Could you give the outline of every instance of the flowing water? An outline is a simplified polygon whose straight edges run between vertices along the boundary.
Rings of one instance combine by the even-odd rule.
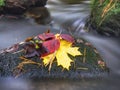
[[[50,11],[51,15],[53,19],[53,24],[52,31],[56,33],[60,31],[58,30],[62,27],[66,29],[67,28],[69,32],[73,35],[77,37],[81,37],[91,42],[98,50],[105,61],[107,65],[110,69],[110,73],[109,75],[102,78],[82,79],[78,81],[79,80],[45,80],[37,81],[31,82],[33,81],[17,80],[11,78],[3,79],[0,80],[0,90],[119,90],[120,86],[119,87],[120,79],[120,50],[119,52],[120,46],[120,42],[119,38],[107,37],[99,35],[98,34],[94,32],[90,33],[85,33],[84,31],[85,19],[89,16],[90,12],[90,9],[89,0],[87,0],[81,3],[82,4],[67,5],[59,1],[55,0],[50,0],[47,6]],[[2,19],[4,20],[0,20],[0,49],[5,48],[13,44],[21,41],[25,39],[26,37],[36,35],[43,32],[49,28],[52,28],[49,26],[41,26],[27,21],[23,19],[17,20],[11,20]]]

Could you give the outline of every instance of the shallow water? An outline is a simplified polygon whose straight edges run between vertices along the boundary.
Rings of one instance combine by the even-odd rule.
[[[52,28],[52,32],[56,32],[54,33],[60,32],[59,30],[62,26],[67,24],[68,26],[65,27],[73,27],[72,31],[70,28],[70,32],[73,33],[71,34],[77,37],[81,37],[91,42],[98,50],[110,69],[110,74],[107,76],[100,78],[85,79],[77,80],[51,80],[31,81],[21,80],[9,78],[0,80],[0,89],[3,90],[63,90],[61,89],[66,90],[119,90],[120,86],[119,87],[120,79],[120,50],[119,52],[120,47],[120,43],[119,38],[106,37],[101,36],[96,33],[86,33],[82,30],[84,30],[84,19],[89,15],[90,11],[90,6],[88,3],[88,0],[86,0],[87,2],[84,2],[80,4],[72,5],[65,5],[65,4],[61,2],[57,2],[56,0],[53,0],[49,1],[47,6],[49,9],[53,18],[53,27],[47,26],[42,26],[35,24],[23,19],[17,20],[19,21],[10,19],[9,21],[6,19],[0,20],[0,49],[8,47],[15,43],[22,41],[27,37],[32,36],[34,36],[45,31],[50,28]]]

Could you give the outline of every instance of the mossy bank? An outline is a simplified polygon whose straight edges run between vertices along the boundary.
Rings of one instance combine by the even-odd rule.
[[[91,8],[91,14],[87,24],[99,33],[102,34],[109,36],[120,36],[120,1],[118,0],[91,0],[91,5],[92,3]]]

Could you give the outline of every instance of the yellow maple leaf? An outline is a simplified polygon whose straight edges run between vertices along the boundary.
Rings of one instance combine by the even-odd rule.
[[[55,56],[57,60],[57,65],[60,66],[60,65],[64,68],[68,70],[69,70],[70,65],[71,67],[71,62],[73,62],[73,60],[67,55],[69,54],[75,57],[75,56],[79,55],[83,55],[79,52],[81,51],[78,51],[79,47],[72,47],[72,43],[62,39],[60,41],[60,46],[58,50],[56,51],[55,52],[55,53],[47,55],[47,56],[42,57],[43,61],[43,62],[45,66],[50,65],[49,68],[50,71],[51,67],[51,66],[54,60],[55,60]]]
[[[78,49],[80,48],[76,47],[72,47],[72,43],[68,42],[64,40],[61,40],[60,43],[60,47],[57,52],[56,57],[58,66],[61,65],[62,67],[67,69],[68,71],[70,66],[71,66],[71,62],[73,62],[73,59],[72,61],[68,55],[69,54],[73,56],[82,55],[79,50],[78,52]]]
[[[56,52],[54,52],[54,53],[46,56],[42,58],[43,60],[43,62],[45,66],[49,65],[49,72],[51,70],[52,64],[55,59]]]

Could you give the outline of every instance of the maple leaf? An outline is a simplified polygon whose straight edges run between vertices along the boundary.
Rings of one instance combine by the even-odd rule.
[[[49,72],[51,70],[52,64],[55,59],[56,52],[55,52],[52,54],[48,55],[44,57],[43,58],[43,62],[45,66],[49,65]]]
[[[41,34],[37,35],[39,36],[27,38],[25,41],[26,42],[23,46],[24,50],[26,50],[26,53],[25,57],[32,57],[37,55],[38,56],[42,59],[43,59],[43,62],[44,66],[48,66],[49,64],[49,71],[51,70],[52,64],[55,61],[53,60],[57,60],[57,66],[61,66],[66,69],[69,70],[70,65],[71,67],[71,62],[75,62],[69,57],[68,53],[69,54],[74,57],[78,55],[82,55],[78,49],[80,48],[78,47],[73,47],[73,44],[75,40],[74,39],[72,36],[65,34],[55,34],[55,35],[52,33],[45,33]],[[20,58],[24,60],[26,60],[20,64],[19,65],[20,68],[22,68],[24,64],[28,64],[30,63],[35,64],[39,64],[31,61],[31,60],[29,61],[25,58]]]
[[[70,65],[71,67],[71,62],[73,62],[73,60],[67,55],[69,54],[75,57],[75,56],[79,55],[83,55],[79,52],[81,51],[78,51],[79,47],[72,47],[73,42],[72,42],[69,40],[64,39],[63,37],[63,40],[61,36],[61,39],[59,34],[56,34],[56,39],[59,39],[60,43],[60,48],[59,46],[58,50],[56,49],[55,53],[50,54],[46,56],[44,56],[42,57],[43,61],[43,62],[45,66],[50,65],[49,68],[50,71],[51,67],[51,66],[54,60],[55,60],[55,56],[57,60],[57,65],[60,66],[60,65],[64,68],[68,70],[69,70]]]
[[[76,47],[72,47],[72,43],[68,42],[64,40],[61,40],[60,43],[60,47],[57,52],[56,57],[58,66],[61,65],[62,67],[67,69],[68,71],[70,66],[71,66],[71,62],[73,62],[73,60],[67,55],[69,54],[73,56],[82,55],[79,50],[78,52],[78,49],[80,48]]]

